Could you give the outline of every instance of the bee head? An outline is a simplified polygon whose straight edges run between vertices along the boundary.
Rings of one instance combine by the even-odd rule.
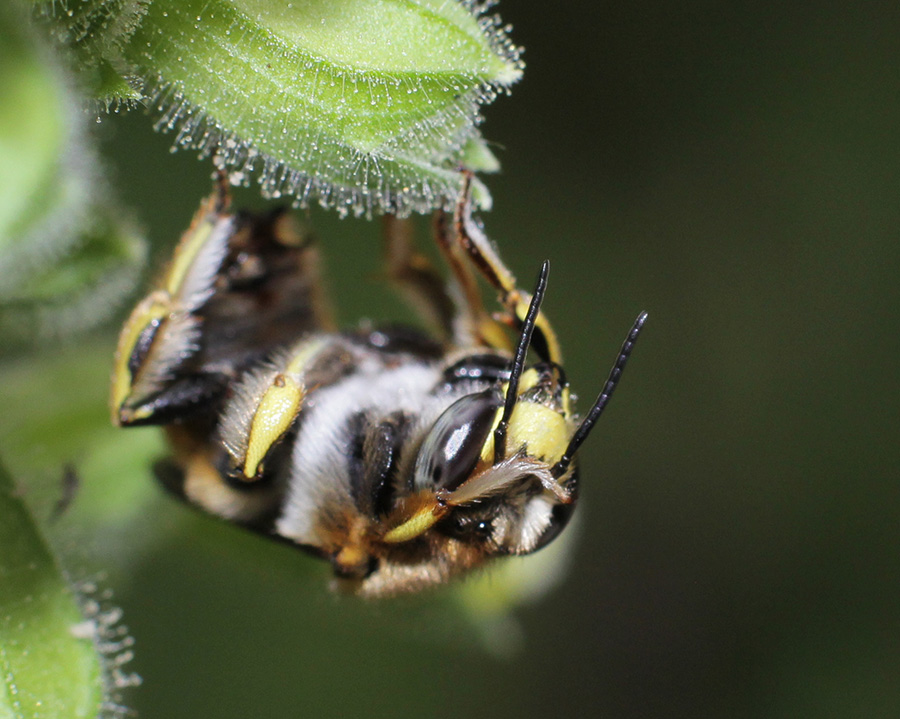
[[[573,505],[575,497],[572,467],[567,467],[562,481],[553,475],[553,467],[562,459],[572,433],[568,388],[562,369],[548,362],[525,368],[526,356],[546,286],[548,266],[545,261],[526,316],[506,381],[498,380],[492,387],[459,398],[436,419],[420,446],[413,471],[413,493],[409,506],[401,506],[383,539],[391,545],[410,541],[434,527],[436,533],[478,545],[486,554],[521,554],[534,551],[553,520],[554,505]]]
[[[509,382],[461,398],[447,408],[436,420],[419,448],[413,475],[414,490],[434,496],[440,510],[427,520],[434,519],[438,529],[458,538],[481,542],[495,553],[523,553],[534,549],[534,536],[522,541],[516,534],[519,523],[513,515],[525,513],[530,502],[537,499],[548,506],[560,503],[571,504],[573,496],[566,488],[572,473],[568,471],[565,484],[552,477],[552,468],[562,457],[572,432],[568,388],[561,368],[548,362],[529,367],[521,376],[512,410],[505,412]],[[389,538],[404,536],[396,530]],[[422,524],[406,527],[412,532]]]
[[[507,381],[457,400],[437,418],[420,447],[415,464],[412,501],[397,509],[382,540],[387,544],[401,544],[416,539],[434,527],[435,532],[479,547],[486,555],[525,554],[535,551],[553,539],[570,519],[578,493],[575,455],[607,405],[647,315],[642,312],[625,341],[601,393],[584,419],[576,426],[570,404],[568,384],[561,367],[548,361],[525,367],[525,359],[546,287],[548,267],[544,262],[522,329]]]

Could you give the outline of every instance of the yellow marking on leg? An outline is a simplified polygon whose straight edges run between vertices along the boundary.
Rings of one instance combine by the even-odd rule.
[[[543,312],[539,312],[535,322],[536,327],[544,338],[546,342],[548,351],[548,360],[557,364],[563,365],[562,351],[560,344],[552,325],[546,316]],[[514,310],[519,322],[523,322],[527,314],[531,299],[531,295],[515,290],[514,296],[518,297]]]
[[[394,528],[384,535],[383,540],[388,543],[400,543],[408,541],[419,536],[432,527],[440,518],[439,506],[437,505],[433,508],[423,508],[402,524]]]
[[[291,359],[286,366],[284,371],[286,374],[297,375],[301,374],[306,368],[315,358],[318,353],[325,347],[326,343],[323,339],[315,339],[307,341]]]
[[[278,442],[293,423],[300,410],[306,387],[288,375],[278,374],[272,384],[265,392],[257,407],[251,424],[246,457],[243,470],[244,480],[253,480],[261,473],[263,460],[274,444]]]
[[[392,514],[399,518],[394,527],[382,536],[382,541],[392,544],[407,542],[423,534],[442,518],[447,513],[447,508],[438,498],[438,494],[427,490],[407,498]]]
[[[197,228],[188,231],[179,243],[176,249],[172,264],[165,278],[165,289],[173,296],[178,295],[187,274],[195,260],[197,255],[211,236],[214,228],[214,223],[205,219]]]
[[[111,402],[113,424],[120,425],[120,411],[131,393],[135,378],[132,375],[128,365],[140,336],[153,321],[163,322],[171,309],[170,297],[163,291],[155,291],[139,303],[132,312],[120,335],[115,357],[112,383]]]
[[[203,201],[193,217],[190,225],[179,241],[174,252],[173,260],[164,277],[164,287],[172,297],[178,295],[185,278],[196,257],[211,235],[218,220],[224,216],[230,201],[227,189],[227,181],[220,178],[217,188],[210,197]]]
[[[254,412],[248,434],[248,444],[244,459],[243,480],[255,480],[262,471],[262,464],[266,455],[288,430],[295,420],[301,408],[307,389],[301,378],[303,372],[325,346],[324,340],[318,339],[307,342],[290,358],[283,371],[275,376],[270,386],[265,390]]]

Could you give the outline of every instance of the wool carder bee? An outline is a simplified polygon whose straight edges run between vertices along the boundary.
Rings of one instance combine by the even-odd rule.
[[[434,333],[395,326],[336,331],[320,284],[317,248],[297,231],[285,210],[259,214],[231,211],[226,178],[221,175],[212,196],[203,202],[156,287],[135,308],[120,335],[112,383],[112,419],[117,425],[163,424],[174,454],[157,472],[167,488],[209,512],[314,553],[332,563],[336,587],[370,598],[414,591],[443,582],[500,556],[530,554],[552,541],[568,523],[578,498],[577,453],[610,399],[647,315],[641,313],[630,332],[591,411],[579,420],[575,413],[556,335],[540,307],[547,287],[548,263],[543,264],[533,293],[522,292],[471,212],[467,174],[454,212],[436,214],[434,235],[452,278],[445,283],[431,262],[414,248],[407,222],[389,216],[384,219],[387,274],[414,303]],[[498,291],[502,311],[493,315],[485,309],[478,282],[479,274]]]

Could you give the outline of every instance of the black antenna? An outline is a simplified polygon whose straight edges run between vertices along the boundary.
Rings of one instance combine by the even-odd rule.
[[[638,317],[623,344],[602,391],[597,398],[593,406],[574,434],[561,458],[554,466],[551,471],[552,475],[558,479],[566,472],[576,452],[592,430],[594,426],[606,407],[620,379],[622,372],[648,316],[647,312],[642,312]]]
[[[528,310],[523,323],[511,370],[502,416],[494,432],[494,463],[500,461],[505,457],[506,449],[506,436],[510,418],[516,402],[519,381],[524,368],[528,348],[530,344],[536,321],[546,289],[549,270],[549,260],[545,260],[542,265]]]

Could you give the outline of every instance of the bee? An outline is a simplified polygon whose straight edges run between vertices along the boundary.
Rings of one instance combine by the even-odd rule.
[[[541,307],[547,287],[549,263],[543,262],[533,293],[522,291],[472,214],[469,174],[465,174],[454,212],[437,212],[433,234],[452,277],[444,282],[434,265],[415,249],[407,222],[384,218],[387,275],[435,329],[432,333],[400,326],[335,329],[322,287],[317,246],[299,232],[285,209],[262,214],[231,211],[227,177],[220,175],[214,192],[201,205],[155,288],[137,304],[120,333],[112,380],[112,421],[118,426],[163,425],[173,456],[158,472],[166,488],[208,512],[307,551],[330,562],[336,588],[369,598],[417,591],[449,581],[496,558],[533,553],[557,538],[572,516],[580,492],[576,454],[608,404],[647,316],[642,312],[630,331],[592,408],[579,421],[563,367],[559,342]],[[478,282],[479,275],[497,290],[501,312],[487,312]]]

